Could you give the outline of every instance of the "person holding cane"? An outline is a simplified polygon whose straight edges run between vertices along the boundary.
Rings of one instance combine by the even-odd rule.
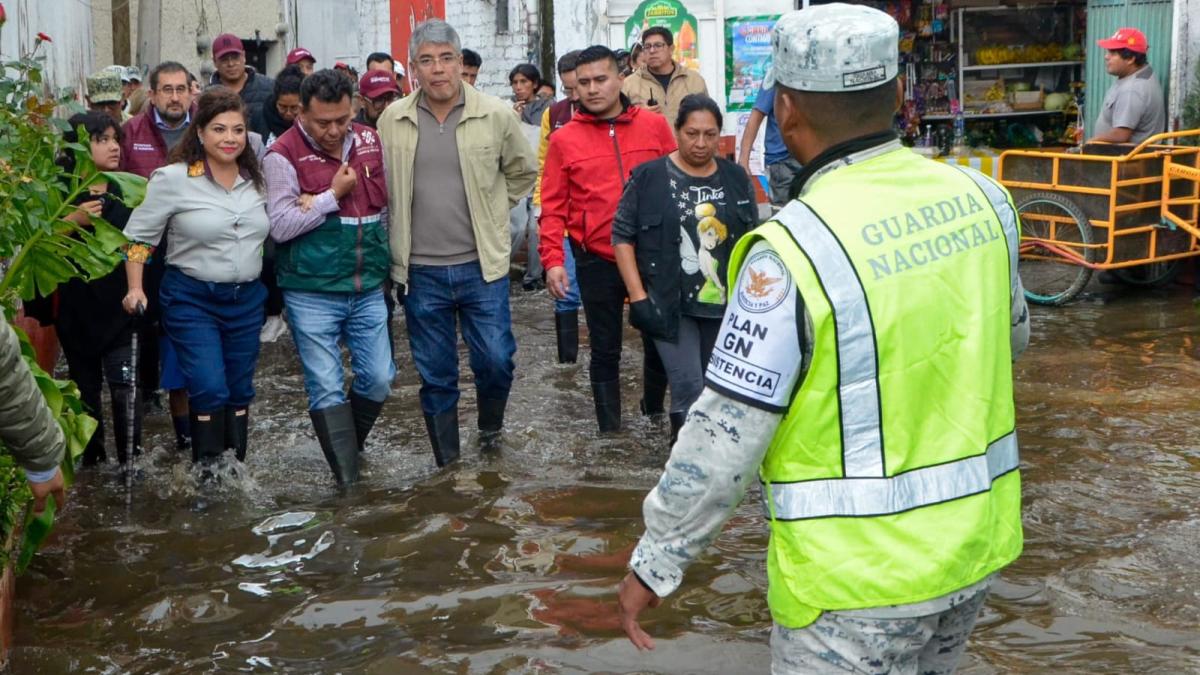
[[[210,467],[229,448],[240,462],[245,460],[248,442],[248,407],[254,396],[253,375],[258,356],[266,290],[260,279],[263,245],[269,232],[264,179],[255,154],[248,146],[246,112],[240,97],[227,89],[215,86],[200,96],[190,131],[171,153],[170,164],[152,173],[144,202],[133,212],[125,231],[131,243],[126,248],[126,272],[129,290],[122,304],[130,314],[149,302],[143,287],[143,270],[167,230],[170,234],[160,298],[163,328],[177,351],[187,384],[193,440],[193,461]]]

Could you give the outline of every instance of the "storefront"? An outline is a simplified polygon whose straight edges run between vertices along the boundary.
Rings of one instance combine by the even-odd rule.
[[[1001,4],[991,0],[894,0],[861,2],[892,14],[900,25],[901,74],[906,100],[896,123],[907,142],[934,156],[970,164],[987,172],[994,171],[995,158],[1002,149],[1070,145],[1088,136],[1112,77],[1105,72],[1102,51],[1094,43],[1124,25],[1135,26],[1145,32],[1151,45],[1149,59],[1166,91],[1177,80],[1172,57],[1181,47],[1174,37],[1172,0],[1105,0],[1041,1]],[[647,26],[666,25],[676,33],[676,59],[697,69],[708,81],[710,93],[728,112],[724,133],[738,139],[770,61],[769,32],[778,16],[805,3],[795,0],[608,0],[606,41],[611,45],[630,46]],[[752,153],[752,166],[760,171],[759,152]]]

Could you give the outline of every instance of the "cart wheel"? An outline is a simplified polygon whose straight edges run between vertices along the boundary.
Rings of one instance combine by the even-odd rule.
[[[1095,249],[1085,246],[1093,243],[1093,231],[1087,217],[1075,203],[1061,195],[1048,192],[1038,192],[1028,195],[1015,205],[1022,224],[1019,272],[1028,301],[1043,305],[1062,305],[1074,298],[1087,284],[1092,274],[1091,268],[1081,264],[1079,259],[1089,263],[1095,260]]]
[[[1161,262],[1149,263],[1133,267],[1113,270],[1116,277],[1126,284],[1143,287],[1154,287],[1163,285],[1173,280],[1182,267],[1180,259]]]

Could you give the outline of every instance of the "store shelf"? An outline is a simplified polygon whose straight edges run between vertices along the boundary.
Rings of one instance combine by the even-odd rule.
[[[1033,116],[1063,114],[1062,110],[1047,111],[1043,110],[1037,111],[1017,111],[998,113],[964,113],[964,120],[985,119],[994,119],[1027,116]],[[954,115],[942,114],[940,115],[925,115],[921,117],[922,121],[928,120],[935,121],[954,120]]]
[[[1019,69],[1025,68],[1048,67],[1083,66],[1083,61],[1057,61],[1055,62],[1045,62],[1023,63],[965,66],[960,69],[965,72],[973,71]]]

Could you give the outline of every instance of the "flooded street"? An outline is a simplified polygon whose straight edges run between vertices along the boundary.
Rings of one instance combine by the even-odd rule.
[[[401,322],[397,324],[398,383],[369,444],[360,486],[339,495],[311,431],[299,367],[290,336],[265,347],[258,371],[247,472],[214,493],[197,493],[163,415],[148,418],[150,454],[129,510],[114,468],[82,474],[54,537],[18,585],[13,673],[196,673],[200,672],[389,673],[765,673],[769,664],[764,558],[767,535],[754,492],[704,559],[690,569],[684,588],[644,617],[659,649],[639,655],[618,630],[614,595],[627,553],[641,532],[640,504],[666,459],[667,423],[638,416],[640,341],[628,331],[623,365],[625,431],[613,437],[597,438],[584,356],[577,365],[556,365],[551,301],[542,293],[513,295],[518,368],[501,451],[483,457],[476,448],[474,390],[467,385],[460,407],[464,460],[446,472],[435,469],[417,399],[418,383]],[[973,674],[1021,672],[1200,673],[1200,318],[1186,288],[1084,298],[1065,308],[1033,308],[1033,342],[1015,369],[1024,488],[1025,554],[1004,572],[982,616],[961,672]]]

